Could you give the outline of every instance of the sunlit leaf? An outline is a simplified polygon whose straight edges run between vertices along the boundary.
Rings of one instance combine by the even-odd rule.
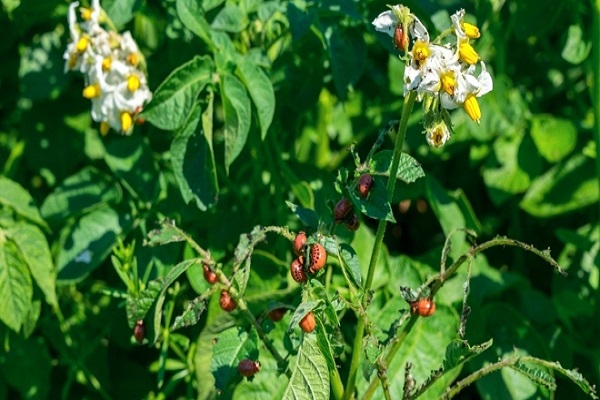
[[[272,83],[266,73],[259,67],[253,64],[248,58],[244,58],[238,65],[238,71],[256,107],[258,119],[261,129],[261,137],[264,141],[272,121],[275,109],[275,95]]]
[[[224,389],[228,384],[230,380],[240,377],[237,367],[240,360],[245,359],[258,360],[258,335],[254,329],[247,332],[238,327],[234,327],[223,332],[219,335],[218,340],[213,349],[213,355],[210,366],[211,371],[215,377],[215,384],[218,389]]]
[[[7,178],[0,175],[0,203],[12,209],[20,216],[29,220],[44,228],[48,228],[46,223],[42,218],[35,204],[33,199],[27,191],[19,184]]]
[[[577,128],[571,121],[564,119],[556,118],[550,115],[537,115],[532,118],[531,125],[531,135],[541,155],[549,162],[553,163],[561,160],[574,150],[577,143]]]
[[[15,245],[11,241],[6,241],[0,245],[0,299],[0,320],[6,324],[13,331],[18,332],[25,321],[31,304],[33,290],[30,273],[25,264],[21,261],[19,253]]]
[[[226,74],[223,78],[222,82],[223,92],[223,102],[225,118],[225,165],[228,171],[232,163],[240,154],[246,142],[250,128],[251,112],[250,100],[247,92],[243,84],[234,75]]]
[[[318,345],[316,335],[310,334],[305,334],[297,354],[295,364],[291,367],[292,375],[283,397],[284,400],[320,400],[330,399],[329,372],[327,362]]]

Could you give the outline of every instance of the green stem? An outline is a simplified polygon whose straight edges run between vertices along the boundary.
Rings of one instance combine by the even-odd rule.
[[[410,92],[410,94],[405,98],[401,117],[395,142],[394,153],[390,170],[390,176],[387,187],[388,201],[392,202],[395,186],[397,173],[407,128],[408,124],[408,118],[414,105],[416,98],[416,92]],[[360,358],[362,351],[362,343],[365,326],[363,318],[358,318],[348,379],[344,393],[344,399],[346,400],[352,397],[354,391]],[[387,220],[380,220],[379,223],[371,256],[367,277],[364,288],[365,296],[364,305],[365,309],[370,296],[369,293],[372,284],[375,271],[387,224]]]
[[[599,181],[600,181],[600,47],[599,49],[600,44],[598,39],[600,34],[600,0],[592,0],[593,20],[593,32],[592,36],[593,40],[592,47],[592,70],[593,74],[592,101],[592,105],[594,116],[594,125],[593,130],[596,146],[596,174]],[[600,223],[600,214],[599,216],[599,225]]]

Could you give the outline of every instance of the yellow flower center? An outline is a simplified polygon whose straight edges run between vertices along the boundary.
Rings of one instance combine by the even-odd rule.
[[[428,43],[421,41],[417,40],[414,45],[412,51],[414,59],[419,63],[423,63],[431,54],[431,50],[429,47]]]
[[[455,76],[454,71],[448,70],[450,71],[445,71],[441,76],[440,78],[442,87],[442,90],[448,94],[449,96],[453,96],[456,83],[456,79]]]
[[[107,57],[103,59],[102,64],[102,70],[105,71],[110,71],[112,63],[112,59],[111,57]]]
[[[88,98],[86,99],[91,99],[99,97],[101,95],[101,91],[100,87],[98,83],[95,83],[84,88],[83,93],[83,97]]]
[[[110,129],[110,126],[108,122],[104,121],[103,120],[100,124],[100,132],[102,136],[106,136],[108,133]]]
[[[464,109],[471,119],[479,124],[481,117],[481,112],[476,96],[473,94],[469,94],[466,99],[463,105]]]
[[[127,87],[129,91],[134,92],[139,89],[140,85],[140,80],[138,76],[136,75],[130,75],[127,79]]]
[[[86,21],[89,21],[91,18],[92,13],[92,9],[90,8],[81,8],[80,12],[81,14],[81,18]]]
[[[78,53],[73,53],[71,54],[70,54],[68,62],[68,68],[70,69],[74,69],[77,64],[79,57]]]
[[[82,53],[86,50],[89,44],[89,37],[88,37],[84,35],[77,41],[75,48],[77,52]]]
[[[477,53],[474,49],[468,42],[465,41],[459,44],[459,55],[461,60],[470,65],[475,64],[479,59],[479,57]]]
[[[444,137],[445,137],[443,129],[439,126],[432,132],[432,133],[431,137],[433,145],[437,148],[441,147],[444,143]]]
[[[127,132],[131,129],[133,123],[133,119],[131,114],[127,112],[122,112],[121,115],[121,128],[122,132],[126,133]]]
[[[480,37],[480,32],[477,26],[474,25],[469,23],[464,22],[460,25],[463,30],[466,36],[471,39],[476,39]]]
[[[137,66],[140,60],[138,55],[133,53],[132,53],[127,56],[127,62],[133,66]]]

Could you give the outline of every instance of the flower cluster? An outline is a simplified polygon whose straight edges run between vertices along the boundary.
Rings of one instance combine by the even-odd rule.
[[[92,0],[92,8],[80,8],[80,23],[77,17],[78,1],[70,4],[68,17],[71,40],[64,54],[65,64],[65,72],[75,69],[85,75],[85,87],[82,95],[92,101],[92,118],[100,124],[100,132],[106,134],[110,127],[123,134],[131,134],[135,117],[142,109],[143,105],[151,99],[152,94],[148,87],[144,66],[144,58],[129,31],[120,36],[115,30],[107,31],[100,25],[110,23],[99,3],[99,0]]]
[[[427,30],[420,20],[404,5],[394,5],[391,9],[381,13],[373,22],[375,29],[391,36],[396,47],[405,52],[406,67],[404,74],[404,95],[414,90],[417,94],[417,99],[422,101],[425,113],[424,123],[427,142],[434,147],[442,147],[450,137],[451,125],[448,110],[462,107],[473,121],[480,123],[481,112],[477,98],[491,91],[493,87],[492,79],[483,62],[472,46],[471,41],[480,37],[479,28],[464,21],[465,11],[461,9],[452,16],[452,26],[442,33],[435,40],[431,41]]]

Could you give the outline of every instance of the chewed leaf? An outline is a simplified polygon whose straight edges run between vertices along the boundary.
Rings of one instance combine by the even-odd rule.
[[[191,301],[188,305],[185,311],[180,315],[176,317],[171,330],[172,331],[185,327],[189,326],[194,325],[199,321],[201,316],[206,308],[206,303],[205,299],[198,297]]]
[[[445,358],[443,364],[443,368],[447,371],[468,361],[473,357],[488,349],[492,344],[493,340],[491,338],[490,340],[480,345],[470,346],[467,341],[461,340],[455,340],[448,344],[446,348]]]
[[[407,183],[411,183],[425,176],[425,174],[419,162],[408,154],[402,153],[400,157],[399,165],[396,178]],[[389,150],[382,150],[375,154],[370,161],[370,169],[375,174],[389,176],[391,164],[393,156],[393,151]]]
[[[213,374],[215,378],[215,384],[218,389],[224,389],[230,381],[239,375],[237,367],[240,360],[248,358],[254,360],[258,360],[258,333],[254,330],[247,332],[237,327],[233,327],[223,332],[219,335],[218,340],[213,349],[213,356],[210,365],[210,370]]]
[[[168,243],[175,242],[184,241],[185,239],[181,232],[175,225],[174,221],[166,219],[161,222],[161,227],[153,230],[148,233],[147,237],[144,241],[144,246],[156,246],[163,245]]]

